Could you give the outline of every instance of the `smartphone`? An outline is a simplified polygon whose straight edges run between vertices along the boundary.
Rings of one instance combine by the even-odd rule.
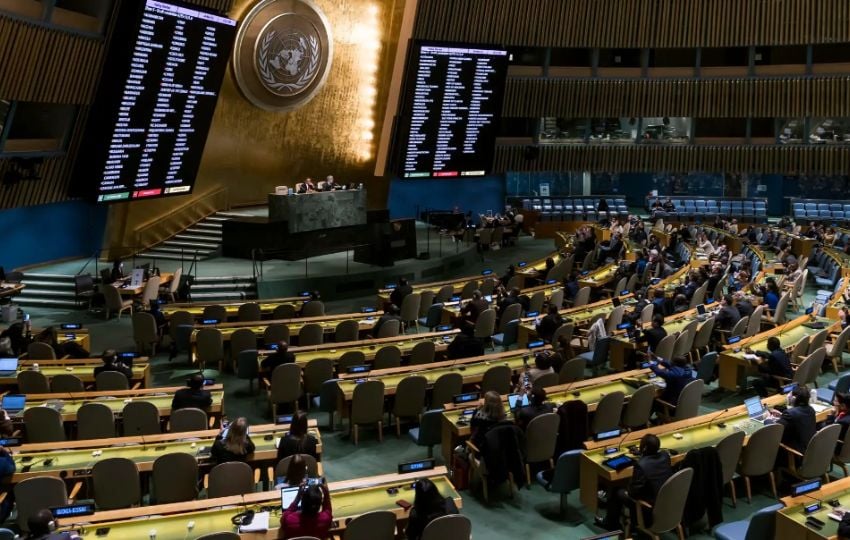
[[[307,485],[310,486],[318,486],[322,485],[323,481],[323,477],[317,477],[315,478],[308,478],[307,481]]]
[[[403,499],[399,499],[401,500],[397,500],[395,504],[407,511],[412,507],[411,503]]]

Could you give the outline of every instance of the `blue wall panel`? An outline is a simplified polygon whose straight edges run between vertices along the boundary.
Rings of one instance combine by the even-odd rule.
[[[494,213],[503,211],[505,198],[505,181],[502,174],[484,177],[464,179],[392,179],[389,190],[388,203],[391,219],[421,216],[416,213],[427,209],[452,210],[456,205],[464,212],[472,210],[473,214],[484,213],[491,209]]]
[[[3,249],[0,258],[0,265],[7,269],[69,257],[88,256],[101,247],[108,209],[105,205],[98,206],[87,202],[77,201],[59,203],[19,208],[0,211],[0,227]]]

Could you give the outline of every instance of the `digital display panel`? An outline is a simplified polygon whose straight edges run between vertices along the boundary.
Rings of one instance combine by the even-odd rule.
[[[405,103],[400,120],[400,140],[402,144],[399,175],[403,178],[443,178],[484,176],[491,171],[496,133],[501,113],[509,56],[506,50],[492,46],[461,45],[427,42],[414,42],[411,50]]]
[[[187,194],[192,191],[236,32],[236,21],[177,3],[151,0],[128,2],[122,4],[95,101],[88,119],[84,141],[75,165],[72,194],[79,196],[95,196],[99,202],[112,202]]]

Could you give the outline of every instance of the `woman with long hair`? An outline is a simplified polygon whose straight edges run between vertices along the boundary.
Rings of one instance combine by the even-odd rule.
[[[248,424],[247,419],[243,417],[239,417],[234,421],[217,437],[212,446],[211,451],[211,459],[217,463],[222,463],[234,461],[239,461],[244,462],[249,454],[252,454],[255,450],[255,446],[248,434]]]
[[[317,450],[318,439],[308,433],[308,418],[306,413],[298,411],[294,415],[290,427],[290,431],[281,439],[278,448],[277,459],[280,460],[295,454],[307,454],[318,459]]]
[[[473,444],[480,449],[483,444],[484,438],[490,429],[506,419],[505,406],[498,392],[493,391],[489,391],[485,394],[483,403],[472,417],[471,424],[471,439]]]
[[[440,517],[450,514],[457,514],[458,510],[452,498],[442,496],[434,483],[428,478],[419,479],[414,485],[415,497],[410,514],[406,534],[408,540],[419,540],[426,526],[432,521]]]
[[[292,504],[283,513],[278,538],[288,539],[306,536],[311,536],[323,539],[328,538],[333,519],[330,494],[326,483],[322,481],[321,485],[308,485],[303,484]]]

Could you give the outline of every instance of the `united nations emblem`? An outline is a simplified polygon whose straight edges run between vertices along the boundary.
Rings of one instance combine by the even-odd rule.
[[[332,54],[332,44],[329,26],[324,15],[318,7],[308,0],[262,0],[255,5],[244,18],[237,37],[233,60],[234,72],[239,86],[245,97],[255,105],[267,110],[283,111],[296,109],[311,100],[324,84],[330,69]]]

